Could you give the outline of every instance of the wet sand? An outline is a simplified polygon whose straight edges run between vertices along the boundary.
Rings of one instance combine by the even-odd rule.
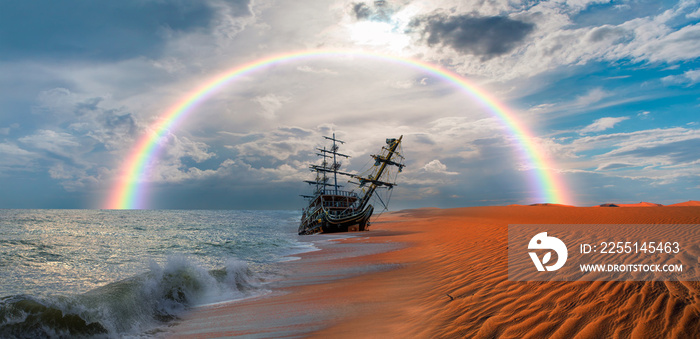
[[[301,259],[283,264],[284,277],[270,284],[271,293],[257,298],[202,307],[194,310],[165,333],[168,337],[220,337],[225,336],[350,338],[362,337],[463,338],[595,338],[608,337],[631,338],[697,338],[700,332],[700,282],[508,282],[507,255],[507,231],[510,224],[700,224],[700,207],[691,204],[687,206],[613,207],[519,206],[408,210],[385,214],[366,231],[344,239],[321,241],[321,250],[300,255]],[[312,236],[315,241],[325,239],[321,236]]]

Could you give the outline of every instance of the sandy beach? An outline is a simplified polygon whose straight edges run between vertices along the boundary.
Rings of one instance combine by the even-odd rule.
[[[518,206],[407,210],[385,214],[367,231],[334,241],[331,235],[314,236],[314,241],[321,240],[320,251],[303,253],[300,260],[283,263],[286,276],[270,284],[270,293],[251,299],[197,308],[163,333],[167,337],[205,338],[222,336],[352,338],[363,337],[464,338],[664,338],[697,338],[700,332],[700,282],[661,282],[517,282],[508,280],[508,224],[700,224],[700,208],[694,201],[673,206],[613,207]]]

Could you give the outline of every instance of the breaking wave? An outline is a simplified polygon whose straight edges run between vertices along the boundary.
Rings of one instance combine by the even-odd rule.
[[[85,337],[109,338],[127,335],[151,335],[156,333],[158,327],[179,318],[185,310],[194,306],[243,298],[258,294],[263,292],[261,281],[248,267],[245,262],[237,260],[229,260],[223,269],[207,270],[185,258],[179,257],[172,257],[162,266],[152,262],[148,272],[138,276],[112,283],[79,295],[41,297],[26,295],[14,295],[0,299],[0,338],[27,338],[48,337],[52,338]]]

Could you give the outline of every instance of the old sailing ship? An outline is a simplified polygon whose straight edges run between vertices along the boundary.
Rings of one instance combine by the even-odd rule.
[[[340,171],[341,159],[346,159],[350,156],[338,152],[340,144],[344,142],[333,137],[323,137],[331,142],[330,149],[322,148],[317,148],[322,159],[320,166],[315,164],[310,166],[311,171],[316,173],[315,180],[305,181],[315,188],[312,195],[303,195],[309,202],[308,206],[304,209],[298,231],[300,235],[306,234],[357,231],[367,230],[374,208],[369,202],[378,189],[384,189],[391,190],[395,184],[395,176],[404,168],[403,158],[400,147],[402,136],[397,139],[387,139],[379,154],[371,155],[375,162],[366,172],[359,174],[353,174]],[[352,185],[353,189],[340,189],[344,186],[338,184],[338,176],[350,178],[347,185]],[[379,202],[386,208],[386,204],[380,197]]]

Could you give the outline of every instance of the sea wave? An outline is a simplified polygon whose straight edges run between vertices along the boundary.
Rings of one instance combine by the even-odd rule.
[[[247,262],[230,259],[223,268],[209,271],[186,257],[170,257],[163,266],[151,262],[149,272],[128,279],[112,283],[79,295],[39,297],[28,295],[14,295],[0,299],[0,338],[27,338],[48,337],[52,338],[85,337],[109,338],[130,335],[147,335],[157,328],[179,317],[189,308],[199,305],[238,299],[258,294],[264,291],[262,280],[248,268]]]

